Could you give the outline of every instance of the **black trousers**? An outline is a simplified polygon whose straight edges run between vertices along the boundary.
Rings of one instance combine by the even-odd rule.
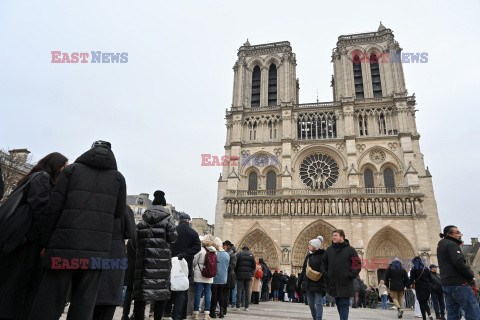
[[[92,320],[113,320],[114,314],[115,314],[116,306],[112,305],[97,305],[94,307],[94,311]]]
[[[123,304],[123,316],[124,316],[128,317],[130,313],[132,300],[132,293],[133,287],[127,287],[127,289],[125,293],[125,296]]]
[[[216,307],[218,302],[220,309],[220,314],[226,314],[226,309],[228,305],[228,300],[229,290],[227,286],[227,284],[213,284],[212,287],[211,295],[211,300],[210,315],[214,315],[215,313]]]
[[[83,320],[92,318],[97,294],[101,278],[101,270],[94,270],[90,269],[84,270],[79,269],[75,270],[53,270],[49,269],[45,271],[41,280],[39,291],[35,300],[30,318],[32,320],[58,320],[63,310],[66,296],[71,283],[71,301],[67,316],[67,320]]]
[[[261,301],[269,301],[269,285],[267,280],[263,281],[262,288],[261,297]]]
[[[424,320],[426,320],[426,315],[427,313],[429,317],[431,315],[430,308],[428,304],[428,300],[424,300],[420,301],[419,299],[419,304],[421,312],[423,319]]]
[[[146,301],[136,300],[135,299],[134,306],[134,319],[137,320],[144,320],[145,312]],[[166,302],[167,301],[164,300],[160,301],[150,302],[153,304],[154,316],[154,320],[161,320],[163,316],[163,314],[165,307]]]

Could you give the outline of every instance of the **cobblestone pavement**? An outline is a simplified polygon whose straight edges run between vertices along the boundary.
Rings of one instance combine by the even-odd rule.
[[[248,311],[234,311],[230,309],[227,315],[224,319],[229,320],[245,320],[290,319],[295,320],[312,319],[310,313],[308,306],[298,303],[272,302],[263,302],[258,305],[251,305]],[[373,320],[397,319],[395,310],[365,309],[350,309],[350,314],[349,319],[356,320]],[[336,320],[340,318],[335,307],[324,307],[323,320]],[[402,319],[411,320],[416,319],[412,310],[406,310]],[[122,311],[122,307],[117,307],[114,320],[121,320]],[[64,313],[61,319],[66,320],[66,313]],[[203,319],[202,313],[199,318]],[[433,316],[434,314],[432,309]]]

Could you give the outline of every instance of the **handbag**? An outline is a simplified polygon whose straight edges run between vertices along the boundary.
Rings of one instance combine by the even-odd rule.
[[[178,257],[172,257],[172,265],[170,278],[171,286],[171,291],[185,291],[189,288],[189,284],[188,273],[189,275],[188,265],[185,259],[179,260]]]
[[[44,172],[37,172],[29,176],[26,182],[17,187],[12,194],[10,194],[4,203],[0,207],[0,257],[6,257],[16,250],[16,249],[25,244],[27,240],[26,236],[32,222],[29,205],[26,201],[26,195],[31,181]]]
[[[422,269],[422,271],[418,278],[415,280],[411,287],[412,287],[413,290],[415,290],[415,283],[419,280],[423,273],[425,269]]]
[[[318,281],[321,279],[322,275],[322,273],[318,271],[313,270],[309,265],[309,261],[307,261],[306,274],[307,278],[308,278],[313,281]]]

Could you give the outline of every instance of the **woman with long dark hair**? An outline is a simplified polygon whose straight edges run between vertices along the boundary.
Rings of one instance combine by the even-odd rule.
[[[68,159],[60,153],[54,152],[41,159],[31,170],[28,174],[19,181],[17,188],[28,182],[30,177],[35,174],[35,176],[25,188],[23,202],[28,204],[30,214],[32,218],[32,222],[26,235],[25,243],[18,248],[6,257],[0,258],[0,319],[27,319],[37,291],[42,272],[40,260],[41,256],[40,236],[39,227],[50,198],[50,194],[57,179],[63,169],[68,163]]]

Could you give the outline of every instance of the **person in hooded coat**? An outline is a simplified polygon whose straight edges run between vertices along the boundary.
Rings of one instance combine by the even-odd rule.
[[[252,304],[259,304],[260,298],[261,283],[261,279],[263,278],[263,273],[262,267],[259,261],[255,258],[256,267],[255,270],[253,278],[252,276],[251,285],[251,292],[250,294],[251,300],[250,300]],[[255,275],[260,270],[262,270],[262,274],[262,278],[257,278]]]
[[[304,261],[303,267],[299,279],[302,286],[302,291],[305,291],[308,304],[310,308],[313,320],[321,320],[323,315],[323,296],[325,296],[327,289],[327,276],[326,276],[323,264],[323,257],[325,254],[325,250],[320,248],[324,239],[321,235],[316,238],[309,241],[308,249],[308,253]],[[322,273],[322,277],[317,281],[313,281],[306,276],[307,265],[309,265],[311,269]]]
[[[123,218],[115,219],[114,224],[114,228],[112,234],[112,244],[110,252],[110,259],[120,264],[114,267],[112,262],[112,268],[102,272],[102,277],[96,300],[94,311],[93,320],[113,320],[116,307],[122,305],[122,294],[124,287],[124,279],[126,270],[128,267],[128,261],[126,257],[126,252],[125,239],[134,239],[136,234],[136,228],[134,214],[130,207],[126,205],[126,211]]]
[[[271,277],[271,273],[268,267],[263,258],[259,258],[259,262],[262,268],[263,276],[261,280],[262,281],[261,292],[261,300],[262,302],[270,300],[268,298],[269,287],[268,285],[270,281]]]
[[[170,244],[175,242],[178,236],[176,229],[175,222],[169,211],[165,208],[166,202],[163,191],[155,191],[152,206],[145,211],[142,216],[142,220],[137,226],[137,231],[136,242],[137,246],[135,266],[134,284],[132,298],[135,300],[134,305],[134,320],[143,320],[145,311],[146,302],[151,300],[154,310],[154,319],[158,320],[162,319],[163,314],[166,301],[170,298],[170,274],[172,265]]]
[[[271,289],[273,292],[273,297],[274,301],[279,301],[279,292],[281,288],[281,275],[282,274],[278,273],[278,269],[275,269],[273,274],[272,277],[271,285]]]
[[[430,298],[431,290],[431,275],[427,267],[423,263],[420,257],[418,256],[412,259],[413,267],[410,272],[409,286],[415,284],[415,289],[416,297],[419,303],[422,316],[423,320],[426,320],[426,314],[428,314],[429,319],[432,320],[433,318],[431,315],[430,308],[428,302]]]
[[[65,297],[71,283],[71,302],[68,312],[68,319],[90,319],[93,315],[94,306],[101,279],[101,269],[99,269],[103,259],[109,259],[114,219],[123,217],[126,209],[126,185],[124,177],[117,169],[117,164],[109,142],[96,141],[89,150],[80,156],[75,162],[64,169],[58,179],[51,195],[45,218],[41,224],[41,242],[46,270],[42,278],[39,291],[33,307],[31,320],[49,319],[58,319],[63,309]]]
[[[356,250],[350,245],[345,236],[344,230],[338,229],[332,232],[332,245],[328,247],[323,257],[323,268],[327,274],[327,278],[328,292],[335,300],[340,317],[340,320],[348,320],[350,297],[354,297],[354,292],[353,279],[357,277],[361,270],[361,261]]]
[[[295,291],[296,287],[297,279],[293,273],[289,276],[289,277],[287,281],[287,286],[286,288],[289,299],[289,302],[294,302],[295,300]]]
[[[52,190],[56,181],[64,167],[68,164],[68,159],[59,153],[54,152],[41,159],[23,179],[18,184],[17,188],[23,186],[32,175],[35,175],[25,190],[24,200],[28,205],[29,210],[32,220],[25,237],[25,243],[19,247],[9,255],[0,258],[0,319],[27,319],[36,295],[43,271],[40,254],[41,249],[39,227],[46,210]]]
[[[402,305],[404,290],[408,285],[409,279],[408,275],[406,271],[403,267],[400,261],[400,258],[395,258],[391,265],[388,268],[385,277],[385,283],[386,287],[390,289],[392,298],[397,309],[397,314],[398,318],[402,318],[403,314]]]

